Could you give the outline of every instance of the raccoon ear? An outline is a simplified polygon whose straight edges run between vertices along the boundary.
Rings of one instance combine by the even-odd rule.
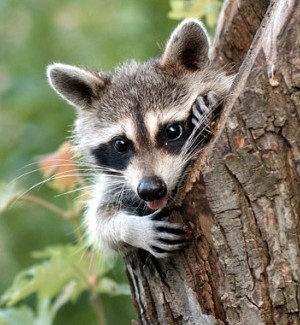
[[[52,88],[63,98],[69,102],[69,103],[77,108],[87,108],[93,97],[97,96],[102,89],[106,86],[107,81],[105,78],[101,78],[98,74],[74,66],[57,63],[49,65],[47,69],[47,73],[48,81]]]
[[[173,32],[167,43],[166,47],[161,59],[162,66],[178,64],[185,67],[190,70],[194,70],[201,69],[209,63],[209,55],[210,43],[208,35],[202,23],[195,19],[190,18],[181,22]]]

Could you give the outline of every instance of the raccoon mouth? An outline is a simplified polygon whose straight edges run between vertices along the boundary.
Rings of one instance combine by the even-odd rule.
[[[139,197],[143,200],[148,207],[152,210],[162,209],[162,208],[166,207],[168,200],[168,196],[167,185],[161,177],[155,176],[146,176],[142,178],[137,187],[137,193]]]
[[[145,202],[150,209],[155,210],[165,208],[167,204],[168,198],[167,200],[167,196],[165,196],[162,198],[157,200],[149,201],[145,201]]]

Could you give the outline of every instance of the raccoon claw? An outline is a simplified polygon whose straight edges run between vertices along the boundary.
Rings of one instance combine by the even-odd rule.
[[[176,224],[165,221],[156,221],[155,224],[156,235],[150,246],[149,252],[157,258],[164,258],[169,256],[173,253],[182,249],[189,244],[186,239],[185,232],[181,224]]]
[[[189,244],[190,243],[187,242],[183,243],[171,246],[170,245],[166,245],[164,246],[160,245],[160,247],[152,246],[151,247],[150,252],[154,257],[159,258],[165,258],[169,257],[174,253],[179,251],[188,246]]]
[[[213,111],[218,105],[219,101],[217,95],[213,92],[209,92],[207,96],[198,96],[192,107],[192,111],[193,115],[192,122],[196,128],[199,128],[206,121]]]

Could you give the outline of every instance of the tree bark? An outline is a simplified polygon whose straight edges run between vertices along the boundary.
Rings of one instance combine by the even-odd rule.
[[[295,0],[257,1],[226,1],[221,16],[215,42],[214,60],[237,71],[241,64],[231,95],[228,99],[216,128],[214,137],[193,166],[178,204],[168,219],[184,222],[193,240],[186,250],[167,259],[158,260],[140,251],[125,257],[127,272],[134,302],[138,312],[140,324],[254,324],[274,324],[279,325],[300,324],[299,306],[300,302],[300,229],[299,225],[300,207],[300,2]]]

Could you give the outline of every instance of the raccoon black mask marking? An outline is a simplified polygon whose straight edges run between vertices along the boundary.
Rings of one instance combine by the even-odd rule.
[[[144,249],[160,259],[185,246],[185,238],[182,225],[159,220],[154,216],[160,211],[170,206],[174,200],[174,193],[182,179],[187,165],[193,160],[209,134],[207,124],[212,118],[212,112],[228,94],[233,79],[211,65],[209,58],[210,43],[206,32],[201,23],[193,19],[185,19],[173,32],[161,57],[144,63],[130,61],[109,74],[57,63],[49,66],[47,72],[50,85],[59,95],[76,108],[78,113],[73,133],[74,137],[75,150],[80,153],[86,163],[95,173],[94,189],[86,214],[87,231],[88,237],[93,245],[123,251],[129,247]]]

